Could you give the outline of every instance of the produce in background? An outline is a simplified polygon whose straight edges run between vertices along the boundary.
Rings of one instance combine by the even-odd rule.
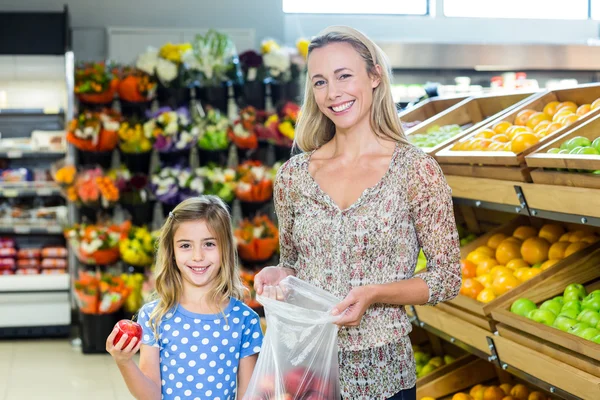
[[[427,375],[431,373],[442,366],[450,364],[455,361],[454,357],[449,355],[439,356],[434,356],[428,351],[420,346],[414,345],[412,346],[416,364],[417,379]]]
[[[241,222],[238,228],[234,230],[234,234],[240,258],[244,261],[251,262],[262,262],[270,259],[278,248],[279,242],[278,243],[279,234],[278,230],[274,223],[266,216],[257,216],[251,220],[246,219]]]
[[[481,129],[473,136],[462,140],[453,145],[451,150],[456,151],[507,151],[515,153],[521,153],[560,129],[572,124],[594,109],[600,107],[600,97],[592,105],[586,104],[579,106],[572,101],[558,102],[554,101],[547,103],[541,112],[530,109],[526,109],[519,112],[512,123],[508,121],[501,121],[496,123],[490,128]]]
[[[559,148],[552,148],[547,151],[547,153],[554,154],[571,154],[587,156],[600,156],[600,135],[592,141],[586,137],[581,136],[577,136],[563,142]],[[600,174],[600,171],[594,171],[594,174]],[[584,170],[579,170],[579,172],[588,172]],[[575,169],[570,171],[576,171]]]
[[[510,237],[502,233],[498,233],[490,237],[486,245],[480,246],[461,261],[463,280],[460,293],[483,303],[488,303],[544,271],[563,259],[587,247],[600,239],[596,234],[582,231],[573,231],[565,233],[565,229],[560,224],[546,224],[539,231],[531,226],[519,226]]]
[[[464,130],[458,125],[454,124],[440,127],[438,126],[432,126],[423,134],[412,134],[407,136],[408,140],[417,147],[424,148],[432,148],[460,134]]]
[[[574,283],[567,286],[562,294],[544,302],[538,307],[534,302],[526,298],[520,298],[511,304],[511,312],[528,318],[532,320],[591,341],[600,345],[600,290],[595,290],[588,294],[584,286]]]
[[[452,400],[551,400],[551,397],[540,391],[534,390],[523,384],[517,384],[513,385],[505,382],[504,384],[485,386],[481,384],[475,385],[467,392],[460,392],[455,394],[452,398]],[[419,400],[437,400],[431,397],[424,397]]]

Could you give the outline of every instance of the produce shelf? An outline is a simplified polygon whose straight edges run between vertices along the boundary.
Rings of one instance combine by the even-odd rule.
[[[6,275],[0,276],[0,292],[5,293],[21,292],[44,291],[69,291],[69,284],[70,280],[68,274],[58,274],[56,275]]]
[[[464,96],[448,97],[440,97],[430,98],[419,103],[412,107],[402,111],[398,115],[401,121],[408,123],[420,122],[415,127],[442,112],[466,99],[468,97],[463,95]]]
[[[63,157],[66,155],[66,151],[50,151],[28,150],[18,150],[0,150],[0,158],[16,159],[29,158],[54,158]]]
[[[53,224],[55,225],[41,226],[19,225],[4,225],[0,226],[0,234],[30,235],[63,235],[63,228],[59,225]]]
[[[25,184],[21,184],[17,185],[13,184],[0,184],[0,198],[33,197],[41,197],[58,196],[62,195],[61,188],[54,184],[49,184],[39,185],[34,182],[28,182]]]

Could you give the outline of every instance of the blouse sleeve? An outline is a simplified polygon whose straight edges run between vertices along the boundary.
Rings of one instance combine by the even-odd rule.
[[[292,172],[293,168],[288,160],[279,170],[276,176],[274,187],[274,203],[279,227],[280,260],[279,267],[284,267],[294,269],[297,259],[297,251],[293,239],[294,209],[290,194],[292,187]]]
[[[453,209],[451,191],[437,162],[429,156],[424,156],[416,159],[409,180],[408,196],[412,217],[420,247],[422,248],[427,260],[427,270],[417,276],[425,281],[429,289],[429,297],[427,305],[432,305],[452,299],[458,295],[461,284],[459,239]]]

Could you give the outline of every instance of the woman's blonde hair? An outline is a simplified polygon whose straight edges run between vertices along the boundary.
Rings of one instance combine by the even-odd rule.
[[[175,309],[180,300],[183,287],[183,279],[175,261],[174,238],[176,231],[183,222],[200,220],[205,222],[211,233],[215,236],[220,255],[220,266],[215,286],[208,294],[209,304],[216,304],[215,311],[222,312],[221,305],[230,297],[242,299],[244,294],[244,287],[241,281],[237,260],[237,253],[234,244],[231,220],[227,207],[223,201],[216,196],[206,196],[188,198],[182,202],[172,211],[161,229],[158,244],[156,263],[156,291],[157,303],[149,318],[152,329],[157,340],[159,327],[166,314]]]
[[[332,43],[348,43],[358,52],[365,62],[368,75],[380,78],[380,83],[373,91],[373,102],[371,108],[370,126],[374,133],[381,138],[408,144],[401,125],[391,91],[391,71],[387,57],[383,51],[371,40],[367,36],[355,29],[344,26],[332,26],[327,28],[316,37],[312,39],[308,49],[308,58],[313,50],[324,47]],[[304,100],[295,131],[295,145],[303,151],[311,151],[317,149],[332,139],[335,133],[335,124],[320,111],[314,97],[312,82],[307,71]],[[376,69],[377,64],[381,67],[381,73]]]

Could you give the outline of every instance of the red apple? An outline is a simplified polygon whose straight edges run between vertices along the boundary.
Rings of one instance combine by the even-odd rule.
[[[310,391],[304,398],[303,396],[303,400],[327,400],[328,398],[322,394],[318,392],[314,391]]]
[[[123,346],[124,349],[130,342],[133,337],[137,337],[136,345],[141,340],[142,336],[142,327],[137,323],[131,320],[123,319],[118,322],[115,326],[118,330],[116,337],[114,338],[113,345],[116,345],[120,340],[125,333],[128,337],[126,341]]]
[[[314,392],[317,392],[321,394],[328,395],[332,395],[333,393],[332,386],[329,380],[324,379],[320,377],[315,376],[312,381],[310,389]]]
[[[297,367],[289,371],[285,375],[284,380],[285,390],[295,396],[301,395],[301,394],[309,389],[312,379],[312,374],[309,374],[305,368],[301,367]]]
[[[258,388],[261,392],[266,393],[271,393],[275,392],[276,387],[275,382],[275,376],[273,375],[268,375],[261,378],[260,379],[258,383]]]

